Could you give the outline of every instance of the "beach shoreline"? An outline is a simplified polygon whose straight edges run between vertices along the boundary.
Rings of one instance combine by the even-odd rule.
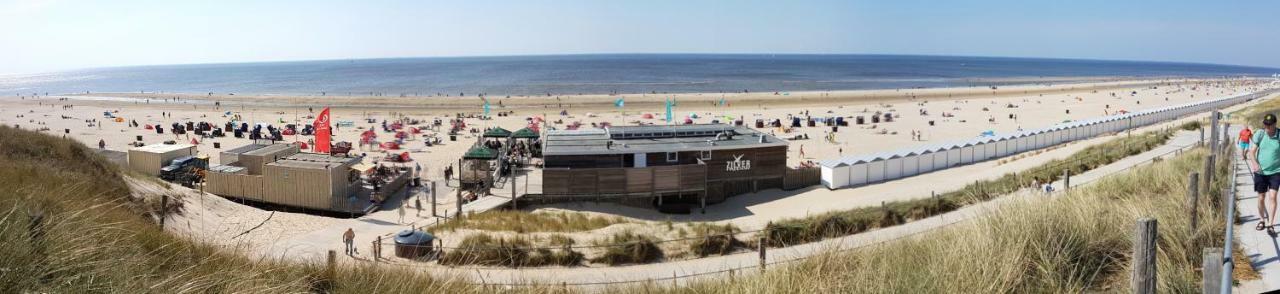
[[[733,93],[660,93],[560,95],[544,96],[402,96],[356,95],[352,96],[338,95],[217,94],[175,93],[86,93],[45,96],[55,98],[63,98],[97,104],[206,105],[219,105],[225,107],[255,107],[268,108],[323,107],[359,109],[398,109],[424,107],[443,110],[458,110],[464,112],[478,112],[483,106],[485,99],[489,99],[491,110],[575,109],[580,110],[629,110],[628,108],[661,108],[668,98],[695,108],[790,106],[819,105],[837,103],[862,104],[937,99],[956,99],[1002,97],[1052,94],[1081,91],[1095,91],[1216,81],[1238,81],[1259,80],[1263,78],[1214,79],[1180,78],[1176,79],[1142,79],[1096,82],[1053,84],[1023,84],[993,87],[962,87],[895,89]],[[625,101],[625,107],[615,107],[619,98]],[[31,97],[19,96],[24,100]],[[10,96],[3,99],[17,98]]]

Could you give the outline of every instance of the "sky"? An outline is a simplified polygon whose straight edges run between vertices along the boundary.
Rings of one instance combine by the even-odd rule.
[[[571,0],[559,1],[481,1],[379,0],[359,1],[297,0],[258,1],[60,0],[0,0],[0,74],[46,72],[107,66],[412,57],[624,53],[733,53],[900,54],[1103,59],[1189,62],[1280,67],[1280,1],[927,1],[907,0],[885,1],[672,1],[664,0],[630,1]]]

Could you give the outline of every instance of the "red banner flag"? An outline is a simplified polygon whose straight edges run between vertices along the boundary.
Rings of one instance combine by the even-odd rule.
[[[313,124],[315,131],[315,145],[313,150],[318,153],[322,153],[326,154],[330,152],[331,143],[330,142],[331,138],[330,119],[330,109],[326,106],[322,111]]]

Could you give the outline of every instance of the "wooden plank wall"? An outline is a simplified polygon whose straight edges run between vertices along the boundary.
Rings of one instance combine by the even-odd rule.
[[[782,189],[785,190],[794,190],[816,185],[820,184],[821,176],[821,170],[817,167],[810,168],[801,168],[797,169],[787,168]]]
[[[705,189],[705,179],[707,168],[703,165],[688,165],[684,166],[663,166],[643,168],[606,168],[584,169],[548,168],[543,170],[543,195],[587,195],[610,194],[640,194],[656,192],[689,190],[700,190]]]

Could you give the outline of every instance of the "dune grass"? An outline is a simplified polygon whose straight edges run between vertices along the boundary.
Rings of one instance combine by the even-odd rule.
[[[577,232],[594,230],[616,224],[632,223],[622,217],[595,216],[584,213],[570,212],[543,212],[533,213],[515,210],[494,210],[466,216],[460,219],[450,220],[430,229],[434,232],[445,232],[466,229],[489,231],[509,231],[519,233],[542,232]]]
[[[959,190],[943,193],[932,199],[920,199],[887,203],[882,207],[866,207],[825,213],[803,218],[783,219],[766,225],[767,245],[774,247],[780,247],[817,241],[824,239],[861,233],[871,229],[891,226],[952,211],[964,206],[982,202],[1026,188],[1035,179],[1042,183],[1057,181],[1065,170],[1074,175],[1150,150],[1165,143],[1172,135],[1172,131],[1157,131],[1116,138],[1104,143],[1088,147],[1071,155],[1068,159],[1054,160],[1017,174],[1007,174],[997,179],[978,181]]]
[[[582,253],[572,250],[569,246],[573,245],[573,239],[560,235],[553,235],[545,242],[527,237],[518,236],[500,237],[487,234],[474,234],[466,236],[456,249],[448,249],[440,260],[440,264],[453,265],[481,265],[517,267],[546,266],[550,265],[567,266],[574,266],[581,265],[585,258]]]
[[[663,251],[657,244],[652,236],[645,235],[629,231],[623,231],[594,242],[593,245],[602,246],[609,246],[604,248],[603,253],[597,257],[591,258],[592,262],[602,263],[610,265],[617,265],[649,263],[662,259],[664,255]]]
[[[1224,219],[1218,205],[1226,181],[1217,182],[1208,197],[1202,197],[1197,212],[1202,226],[1191,234],[1187,214],[1185,180],[1188,172],[1201,170],[1206,151],[1199,149],[1175,158],[1109,177],[1054,198],[1036,198],[1012,203],[975,220],[924,235],[842,253],[831,253],[784,266],[773,267],[764,274],[746,277],[712,279],[677,288],[645,286],[618,287],[607,291],[617,293],[1048,293],[1127,292],[1134,225],[1137,218],[1154,217],[1158,222],[1158,293],[1198,293],[1201,279],[1198,269],[1203,248],[1222,245]],[[1230,172],[1224,160],[1217,171],[1219,178],[1226,178]]]
[[[270,260],[249,259],[223,248],[200,244],[168,234],[159,229],[151,216],[160,209],[132,197],[119,169],[77,142],[0,125],[0,284],[0,293],[50,292],[55,293],[210,293],[230,292],[251,293],[320,292],[345,293],[419,293],[426,289],[437,289],[454,293],[481,292],[482,288],[463,284],[458,279],[440,279],[409,271],[396,271],[368,266],[341,267],[330,276],[319,263],[291,264]],[[42,214],[44,219],[35,226],[31,215]],[[546,292],[542,289],[522,289],[533,292]]]

